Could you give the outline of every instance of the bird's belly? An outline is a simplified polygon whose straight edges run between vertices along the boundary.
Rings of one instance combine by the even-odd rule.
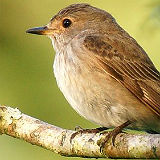
[[[60,62],[58,58],[55,58],[54,65],[54,72],[57,82],[60,89],[63,93],[65,97],[72,107],[81,115],[87,119],[96,123],[102,126],[109,127],[115,127],[120,125],[128,120],[133,120],[137,122],[130,126],[133,128],[145,129],[144,123],[146,123],[146,129],[149,124],[146,122],[154,121],[153,117],[153,113],[149,110],[135,97],[124,87],[114,79],[108,75],[101,72],[95,69],[95,70],[86,69],[86,67],[82,68],[69,65],[66,64],[66,61],[62,61]]]

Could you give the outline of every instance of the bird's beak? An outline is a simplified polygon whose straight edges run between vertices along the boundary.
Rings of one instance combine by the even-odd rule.
[[[49,35],[53,34],[54,30],[52,29],[50,29],[46,26],[42,27],[38,27],[29,29],[25,32],[28,33],[40,35]]]

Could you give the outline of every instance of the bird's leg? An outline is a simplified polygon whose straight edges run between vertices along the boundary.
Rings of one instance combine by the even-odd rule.
[[[127,120],[129,121],[127,121],[121,125],[115,128],[113,128],[115,129],[109,132],[107,132],[107,134],[103,141],[101,141],[98,145],[100,146],[100,150],[101,152],[107,142],[111,139],[112,141],[113,147],[114,145],[116,136],[120,133],[121,133],[124,128],[131,124],[131,121]],[[106,130],[105,132],[101,133],[102,134],[106,134]]]
[[[75,129],[76,132],[71,135],[70,142],[72,142],[72,141],[76,135],[80,134],[91,133],[95,133],[95,134],[106,130],[109,129],[105,127],[101,127],[93,129],[83,129],[82,127],[78,126],[76,126]]]
[[[104,131],[110,128],[105,127],[101,127],[90,129],[85,129],[80,126],[76,126],[75,129],[75,131],[78,131],[76,132],[81,131],[88,133],[98,133],[102,131]]]
[[[153,130],[147,130],[145,131],[149,134],[160,134],[160,133]]]

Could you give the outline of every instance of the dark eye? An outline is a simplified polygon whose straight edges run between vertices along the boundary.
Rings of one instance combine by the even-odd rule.
[[[64,28],[68,28],[71,24],[72,23],[71,20],[67,19],[64,19],[63,22],[63,26]]]

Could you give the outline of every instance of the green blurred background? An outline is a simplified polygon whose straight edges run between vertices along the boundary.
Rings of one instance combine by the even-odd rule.
[[[41,26],[49,22],[50,18],[62,8],[72,3],[85,2],[108,11],[116,18],[118,23],[133,36],[146,51],[149,55],[158,69],[160,70],[160,56],[159,52],[160,42],[160,0],[42,0],[44,1],[36,0],[0,0],[0,104],[6,105],[19,108],[22,112],[47,122],[64,128],[72,129],[76,126],[79,125],[85,128],[97,127],[96,126],[79,116],[69,105],[58,88],[52,71],[52,67],[54,56],[54,52],[50,40],[45,37],[26,34],[25,31],[32,27]],[[7,136],[3,135],[0,138],[0,160],[37,160],[49,160],[82,159],[80,158],[74,158],[62,157],[47,150]]]

